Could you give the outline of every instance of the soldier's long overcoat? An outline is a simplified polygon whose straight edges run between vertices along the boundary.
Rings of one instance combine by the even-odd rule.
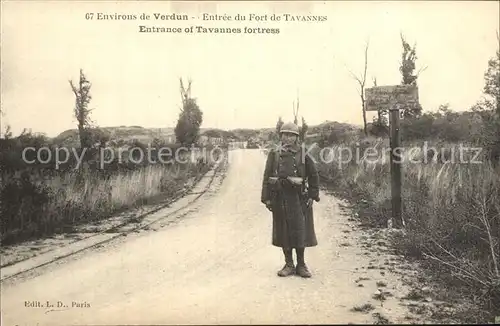
[[[261,200],[264,204],[269,199],[271,202],[273,222],[272,231],[272,245],[284,248],[297,248],[312,247],[317,245],[317,240],[314,227],[313,207],[306,205],[308,198],[319,201],[319,178],[315,163],[311,157],[304,152],[300,145],[293,145],[279,149],[272,148],[268,154],[263,178]],[[307,191],[303,193],[303,188],[292,185],[284,181],[280,187],[269,183],[269,177],[273,176],[283,178],[283,180],[288,176],[296,176],[304,178],[308,185]],[[305,154],[297,155],[297,152]],[[274,162],[276,158],[279,162]]]

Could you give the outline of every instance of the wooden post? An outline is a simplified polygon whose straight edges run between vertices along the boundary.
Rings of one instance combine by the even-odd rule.
[[[402,200],[401,193],[402,187],[401,158],[401,149],[398,150],[399,158],[396,154],[396,149],[400,148],[400,111],[397,104],[389,109],[390,115],[390,141],[391,153],[390,157],[391,173],[391,185],[392,207],[392,223],[388,223],[388,227],[394,226],[396,228],[400,228],[404,226],[404,222],[402,216]]]
[[[389,108],[390,126],[390,135],[391,153],[390,157],[391,173],[392,218],[388,218],[388,228],[394,227],[398,228],[405,227],[405,223],[402,214],[402,182],[401,161],[402,157],[399,157],[404,153],[395,150],[400,149],[400,111],[398,105],[404,105],[405,107],[418,103],[418,87],[415,85],[389,85],[387,86],[378,86],[366,89],[365,92],[366,97],[365,108],[366,111],[377,111]]]

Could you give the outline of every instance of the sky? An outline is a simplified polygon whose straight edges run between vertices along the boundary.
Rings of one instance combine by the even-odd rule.
[[[378,85],[398,85],[401,81],[399,67],[402,50],[400,32],[404,34],[411,46],[416,43],[417,69],[427,67],[419,76],[419,99],[425,111],[433,110],[448,102],[452,110],[466,110],[481,98],[487,63],[498,47],[496,32],[499,28],[499,1],[408,1],[404,1],[250,2],[221,2],[47,1],[1,1],[1,76],[2,132],[8,124],[15,136],[25,128],[52,136],[76,127],[73,111],[75,99],[68,81],[78,82],[80,68],[92,83],[90,108],[94,108],[91,118],[101,127],[132,125],[157,128],[175,126],[180,108],[179,78],[192,79],[192,92],[203,112],[203,127],[227,129],[273,127],[280,115],[286,121],[293,120],[293,102],[298,96],[300,100],[299,116],[303,116],[311,126],[328,120],[362,125],[361,102],[358,93],[359,87],[348,71],[361,75],[364,65],[364,43],[369,39],[367,87],[373,86],[372,80],[376,76]],[[139,33],[139,25],[163,27],[266,27],[279,29],[279,34]],[[141,13],[188,14],[189,21],[139,20]],[[328,17],[325,21],[269,21],[273,14],[283,17],[285,13],[296,15],[319,15]],[[138,15],[138,20],[97,20],[97,13]],[[232,16],[233,21],[202,21],[203,13]],[[267,15],[267,21],[250,21],[248,16],[252,14]],[[237,14],[247,17],[247,21],[234,21]],[[94,13],[93,19],[86,19],[86,13]],[[368,112],[369,122],[376,113]]]

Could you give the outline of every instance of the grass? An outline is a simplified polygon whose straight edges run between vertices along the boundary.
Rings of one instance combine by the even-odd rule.
[[[500,170],[485,159],[484,153],[475,158],[477,150],[464,151],[460,162],[460,145],[447,142],[435,142],[427,145],[421,142],[410,144],[405,144],[407,149],[414,146],[415,150],[403,152],[403,217],[406,223],[406,234],[394,239],[396,248],[408,257],[420,259],[432,270],[448,283],[461,290],[465,289],[470,297],[479,298],[486,312],[499,314],[500,306],[500,275],[499,271],[500,251]],[[391,196],[389,147],[388,141],[372,138],[367,138],[357,144],[332,146],[336,154],[343,148],[349,148],[353,154],[354,159],[348,162],[337,155],[329,163],[318,161],[318,168],[323,184],[339,195],[354,202],[364,225],[375,227],[386,227],[388,219],[391,215]],[[313,153],[315,158],[320,158],[320,150],[316,149]],[[433,147],[438,151],[421,150],[426,146]],[[482,164],[475,164],[473,160],[482,160]],[[372,152],[365,152],[369,148],[373,148]],[[357,161],[355,154],[359,153]]]
[[[368,303],[358,306],[356,306],[351,309],[351,311],[356,312],[360,312],[367,313],[375,309],[375,308],[372,304]]]
[[[380,313],[373,313],[373,318],[375,319],[374,324],[377,325],[385,325],[392,324],[387,317],[384,316]]]
[[[107,171],[90,168],[60,171],[42,169],[32,166],[16,172],[3,173],[1,188],[2,212],[1,239],[3,245],[10,245],[24,240],[42,237],[61,232],[70,232],[74,226],[83,223],[108,218],[114,213],[136,206],[172,199],[188,186],[196,181],[216,163],[209,159],[203,161],[199,155],[185,163],[138,165],[132,168]]]

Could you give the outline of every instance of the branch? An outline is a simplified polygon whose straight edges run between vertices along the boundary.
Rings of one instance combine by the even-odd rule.
[[[190,76],[188,79],[188,85],[187,94],[190,99],[191,97],[191,92],[192,80]]]
[[[428,67],[429,66],[425,66],[425,67],[419,69],[416,75],[418,77],[419,76],[421,72],[425,71]]]
[[[483,224],[486,230],[486,233],[488,237],[487,242],[490,248],[490,251],[493,262],[493,266],[496,278],[500,278],[500,272],[498,263],[496,258],[495,247],[496,245],[493,237],[491,233],[490,225],[487,217],[488,211],[487,212],[488,207],[483,193],[481,200],[477,199],[478,203],[480,207],[480,211],[479,219]]]
[[[71,87],[73,92],[74,92],[75,96],[79,97],[78,96],[78,92],[72,81],[73,80],[69,80],[69,83]]]
[[[345,67],[348,71],[353,79],[357,81],[362,88],[363,84],[359,77],[357,76],[344,64]]]
[[[489,285],[477,277],[471,274],[465,270],[457,266],[447,262],[440,259],[435,256],[424,253],[423,252],[423,256],[430,258],[447,266],[458,271],[459,273],[455,274],[460,278],[465,279],[469,279],[477,282],[485,286]]]
[[[363,77],[362,88],[364,88],[366,80],[367,67],[368,63],[367,61],[368,55],[369,43],[369,39],[368,39],[365,46],[365,63]]]
[[[359,84],[360,82],[360,81],[358,77],[348,68],[344,61],[340,59],[341,62],[344,67],[349,73],[354,80],[358,81]],[[335,56],[332,57],[335,59]]]
[[[185,103],[185,94],[186,92],[183,84],[182,77],[179,77],[180,82],[180,86],[181,96],[182,103]]]
[[[449,263],[442,261],[440,261],[451,267],[458,270],[466,275],[462,274],[458,276],[466,277],[467,274],[468,278],[487,286],[486,282],[485,282],[477,277],[478,274],[481,274],[476,268],[469,263],[468,265],[465,261],[463,261],[469,271],[475,272],[476,275],[474,275],[468,271],[450,263]],[[457,261],[460,261],[460,259],[454,255],[449,251],[439,244],[435,239],[431,238],[429,239],[445,253]],[[431,256],[427,255],[428,256],[432,258]],[[435,257],[437,260],[440,260]]]

